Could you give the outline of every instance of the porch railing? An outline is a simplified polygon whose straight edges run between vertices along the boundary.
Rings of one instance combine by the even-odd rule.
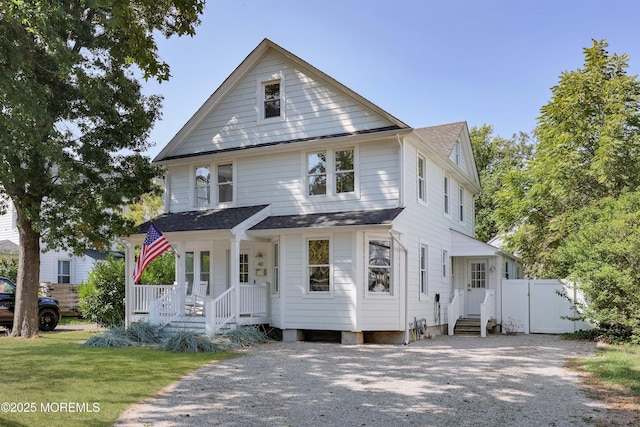
[[[480,309],[480,319],[481,337],[486,337],[487,333],[487,325],[489,320],[495,317],[495,290],[491,289],[485,289],[485,296],[484,300],[481,304]]]
[[[240,285],[239,289],[240,307],[240,316],[265,316],[267,311],[266,304],[266,286],[246,285]]]
[[[215,299],[209,301],[210,310],[205,310],[206,316],[206,323],[207,335],[212,336],[216,335],[225,325],[230,324],[235,317],[235,302],[236,288],[233,287],[228,289],[222,294]]]
[[[464,312],[464,291],[457,289],[454,292],[452,301],[449,303],[448,318],[448,335],[453,335],[456,322],[459,318],[463,316]]]
[[[151,310],[150,315],[150,323],[154,324],[165,325],[169,323],[180,316],[181,312],[180,307],[184,305],[184,300],[180,296],[178,292],[178,287],[174,287],[171,291],[167,292],[159,298],[151,300],[150,305]]]
[[[155,299],[157,299],[174,289],[175,285],[134,285],[133,290],[133,314],[150,314],[150,302]]]

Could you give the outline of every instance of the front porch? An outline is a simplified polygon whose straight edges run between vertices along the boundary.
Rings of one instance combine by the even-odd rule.
[[[230,288],[216,298],[197,295],[194,287],[191,294],[186,294],[187,288],[176,285],[133,285],[133,295],[131,321],[144,321],[177,329],[185,329],[205,333],[210,336],[216,335],[243,325],[252,325],[268,323],[267,303],[267,285],[240,285]]]
[[[175,282],[170,285],[141,285],[133,283],[132,274],[135,262],[136,246],[142,246],[150,221],[139,227],[138,232],[123,239],[126,249],[126,322],[145,321],[155,324],[166,325],[170,328],[194,330],[212,336],[241,325],[269,324],[270,279],[269,264],[271,243],[268,239],[251,237],[246,234],[247,229],[266,218],[269,212],[268,206],[251,206],[239,208],[168,213],[154,219],[155,225],[169,242],[175,255]]]

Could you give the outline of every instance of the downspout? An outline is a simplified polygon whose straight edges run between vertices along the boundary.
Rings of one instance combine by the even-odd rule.
[[[399,150],[399,174],[400,178],[399,193],[398,197],[399,207],[405,207],[404,198],[404,145],[398,133],[396,133],[396,139],[400,147]]]
[[[405,254],[405,264],[404,268],[405,278],[405,296],[404,307],[405,319],[404,323],[405,327],[405,335],[404,344],[407,345],[409,344],[409,322],[408,305],[409,301],[408,270],[408,250],[400,241],[394,234],[394,230],[389,230],[389,233],[393,240],[401,247]]]

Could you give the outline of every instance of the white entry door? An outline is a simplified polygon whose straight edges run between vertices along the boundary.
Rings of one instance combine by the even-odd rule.
[[[468,316],[480,316],[480,307],[484,299],[487,285],[487,260],[469,260],[467,267],[467,308],[466,306]]]

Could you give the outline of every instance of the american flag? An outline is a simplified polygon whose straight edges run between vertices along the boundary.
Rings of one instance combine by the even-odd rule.
[[[156,226],[152,223],[151,223],[145,240],[141,249],[141,251],[137,261],[133,275],[134,283],[137,283],[140,279],[146,266],[165,251],[171,247],[169,243]]]

